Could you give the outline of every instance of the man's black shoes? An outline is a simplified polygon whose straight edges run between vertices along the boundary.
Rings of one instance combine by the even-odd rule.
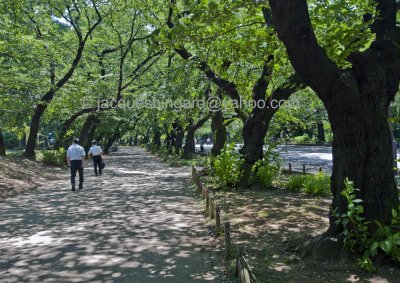
[[[83,186],[81,185],[79,185],[79,190],[83,189]]]
[[[75,186],[72,186],[72,187],[71,191],[75,191]]]

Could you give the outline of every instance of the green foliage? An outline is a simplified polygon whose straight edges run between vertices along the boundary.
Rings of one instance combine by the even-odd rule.
[[[328,196],[330,193],[330,177],[327,175],[321,172],[318,173],[314,175],[306,175],[303,184],[303,189],[302,191],[306,193],[318,196]]]
[[[295,190],[299,190],[303,187],[303,183],[305,179],[305,175],[291,175],[289,178],[289,179],[285,185],[285,186],[287,189],[295,191]]]
[[[5,148],[12,149],[18,146],[19,142],[18,137],[15,133],[9,132],[4,132],[3,134],[4,142],[5,145],[7,147]]]
[[[313,144],[317,143],[317,141],[316,137],[310,138],[309,135],[305,134],[301,136],[297,136],[293,138],[292,142],[295,144]]]
[[[42,155],[42,160],[44,163],[59,167],[64,167],[65,165],[65,159],[66,153],[64,149],[62,148],[58,149],[60,150],[47,150],[43,151]]]
[[[260,183],[265,187],[271,187],[273,183],[277,178],[279,176],[280,170],[281,161],[279,153],[276,149],[276,144],[268,144],[267,148],[264,152],[264,156],[263,159],[256,162],[252,170],[252,175],[256,182]]]
[[[285,187],[291,190],[299,190],[305,193],[310,194],[317,196],[328,196],[330,193],[330,177],[320,171],[319,173],[311,175],[294,175],[290,176],[289,180],[285,185]]]
[[[371,222],[364,217],[364,208],[362,205],[362,200],[356,198],[355,193],[358,190],[354,188],[354,183],[346,178],[345,183],[345,188],[341,194],[345,199],[347,203],[347,208],[346,212],[341,214],[336,210],[334,212],[337,219],[336,223],[343,226],[344,243],[350,250],[361,255],[357,262],[362,267],[370,271],[375,269],[372,260],[380,251],[386,254],[396,261],[400,262],[400,206],[398,210],[392,209],[392,220],[390,225],[385,225],[375,220],[375,224],[377,228],[373,234],[370,232]]]
[[[221,153],[217,156],[212,159],[212,172],[214,176],[218,178],[220,186],[225,189],[228,186],[237,186],[239,182],[241,175],[241,167],[243,160],[240,154],[236,152],[234,148],[235,144],[231,142],[231,144],[225,146]]]

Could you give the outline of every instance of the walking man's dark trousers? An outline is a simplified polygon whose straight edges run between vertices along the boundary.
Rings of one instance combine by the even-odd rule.
[[[102,175],[102,170],[100,166],[100,164],[102,160],[102,159],[101,155],[95,155],[97,156],[93,156],[93,160],[94,170],[96,176],[98,175]]]
[[[71,183],[73,190],[75,187],[75,181],[77,170],[79,174],[79,189],[82,189],[84,178],[83,171],[83,167],[82,160],[72,160],[70,161],[71,177]]]

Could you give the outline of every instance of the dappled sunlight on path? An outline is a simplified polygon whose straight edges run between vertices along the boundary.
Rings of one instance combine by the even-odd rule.
[[[184,189],[190,173],[189,168],[169,168],[155,157],[138,148],[122,148],[121,151],[106,158],[107,166],[103,176],[95,177],[89,168],[85,168],[85,182],[83,191],[70,192],[67,173],[62,180],[52,182],[48,187],[37,190],[31,194],[21,195],[1,202],[0,237],[0,282],[201,282],[207,280],[214,281],[213,264],[216,258],[204,229],[204,221],[200,211],[195,205],[189,191]]]

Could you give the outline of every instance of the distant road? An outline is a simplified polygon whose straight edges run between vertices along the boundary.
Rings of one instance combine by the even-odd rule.
[[[332,150],[331,146],[315,146],[293,145],[280,145],[278,149],[283,160],[283,166],[286,170],[288,167],[288,163],[292,163],[292,170],[297,171],[302,171],[303,164],[306,165],[306,172],[317,172],[321,166],[324,173],[331,173],[332,169]],[[211,151],[212,145],[204,145],[204,149],[207,154]],[[196,145],[196,150],[200,152],[200,145]],[[398,153],[398,159],[400,156]]]

